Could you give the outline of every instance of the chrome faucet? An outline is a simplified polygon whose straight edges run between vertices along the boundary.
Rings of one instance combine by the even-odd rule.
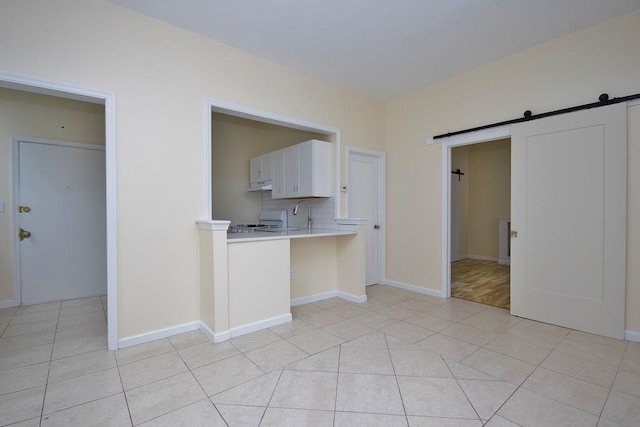
[[[297,215],[300,203],[304,202],[306,205],[308,210],[307,225],[307,229],[310,230],[311,228],[311,223],[310,208],[309,203],[305,200],[301,200],[296,203],[296,204],[293,211],[293,215]]]

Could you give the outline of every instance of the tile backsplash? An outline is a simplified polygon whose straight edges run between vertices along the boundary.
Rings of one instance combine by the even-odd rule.
[[[312,227],[316,228],[331,229],[340,229],[335,220],[335,198],[317,198],[295,199],[271,199],[271,192],[262,192],[262,210],[287,210],[288,223],[288,227],[303,228],[307,227],[307,208],[306,204],[302,203],[299,208],[298,215],[293,215],[293,210],[296,203],[300,200],[306,200],[309,204],[311,211]]]

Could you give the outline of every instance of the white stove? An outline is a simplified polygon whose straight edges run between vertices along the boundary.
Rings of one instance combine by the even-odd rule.
[[[229,228],[229,232],[234,233],[249,233],[263,231],[270,231],[272,232],[281,231],[287,227],[287,210],[264,210],[260,212],[259,224],[240,224],[234,225]]]

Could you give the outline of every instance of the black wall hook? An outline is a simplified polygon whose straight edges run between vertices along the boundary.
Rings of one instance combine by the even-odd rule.
[[[457,170],[450,172],[453,174],[454,174],[458,175],[458,179],[460,183],[460,179],[462,175],[466,175],[459,169],[455,169]]]

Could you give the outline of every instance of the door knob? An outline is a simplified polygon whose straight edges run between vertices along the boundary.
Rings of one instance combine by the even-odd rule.
[[[19,240],[22,241],[27,238],[31,237],[31,232],[25,230],[21,228],[19,230]]]

